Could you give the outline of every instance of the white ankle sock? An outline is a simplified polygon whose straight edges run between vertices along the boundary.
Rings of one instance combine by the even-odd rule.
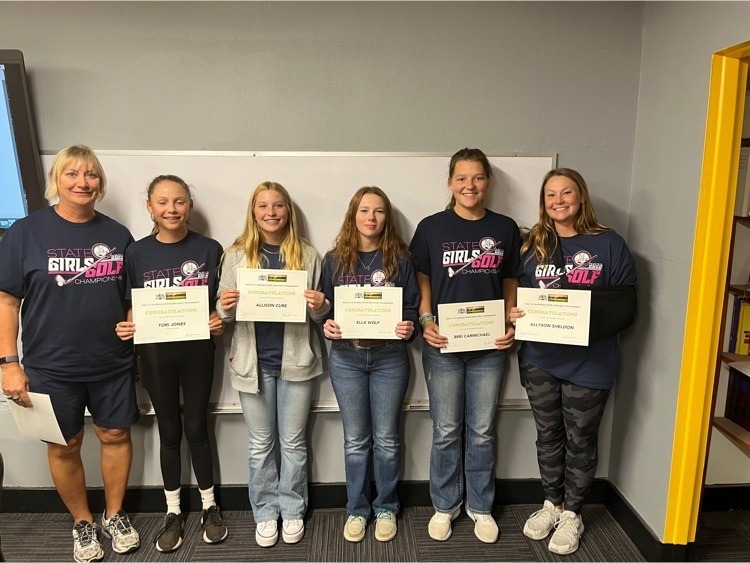
[[[214,490],[214,486],[212,486],[206,490],[200,489],[199,490],[203,507],[203,510],[206,510],[217,503],[215,501]]]
[[[167,513],[181,514],[180,503],[180,489],[178,489],[171,491],[165,489],[165,494],[167,505]]]

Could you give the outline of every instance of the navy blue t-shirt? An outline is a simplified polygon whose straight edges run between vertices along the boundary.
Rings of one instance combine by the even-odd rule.
[[[132,344],[119,340],[114,329],[116,324],[125,319],[125,273],[123,269],[123,255],[133,239],[128,230],[121,224],[98,212],[92,220],[84,223],[69,222],[58,215],[53,207],[48,207],[14,223],[0,241],[0,290],[21,299],[23,364],[54,379],[77,381],[96,381],[125,371],[133,365]]]
[[[187,236],[178,242],[172,243],[159,242],[155,235],[150,235],[130,245],[125,254],[125,266],[127,273],[127,282],[126,299],[131,299],[130,288],[161,288],[197,286],[208,286],[208,304],[214,303],[218,286],[217,269],[223,250],[220,244],[215,240],[189,230]]]
[[[126,298],[130,299],[130,288],[165,288],[208,285],[209,303],[213,303],[218,289],[217,269],[223,250],[220,244],[215,240],[189,230],[187,236],[176,243],[164,243],[157,240],[156,235],[150,235],[132,244],[125,253],[125,266],[128,273]]]
[[[409,248],[416,259],[418,271],[430,277],[432,296],[431,310],[437,316],[439,303],[451,303],[503,299],[502,283],[504,278],[519,278],[523,272],[520,257],[520,234],[517,224],[509,217],[487,210],[485,216],[477,220],[468,220],[461,217],[451,208],[423,219],[418,225]]]
[[[565,271],[559,270],[549,260],[547,264],[536,264],[531,250],[523,258],[524,272],[520,286],[536,288],[545,287],[556,288],[561,287],[559,280],[561,276],[566,275],[571,286],[577,290],[600,286],[634,285],[637,281],[634,261],[624,240],[612,230],[596,235],[578,235],[560,238]],[[519,353],[519,360],[538,367],[558,378],[566,380],[580,386],[598,389],[608,389],[613,386],[620,364],[620,354],[617,336],[583,346],[530,342],[524,342]]]
[[[338,286],[390,286],[403,288],[402,299],[402,320],[411,320],[414,324],[415,328],[419,326],[418,321],[419,290],[412,258],[406,252],[399,258],[398,263],[399,269],[397,275],[391,279],[387,278],[383,265],[382,253],[378,250],[369,252],[359,252],[359,259],[355,273],[343,272],[341,268],[336,270],[334,257],[330,252],[324,257],[321,273],[321,279],[322,291],[331,304],[331,309],[327,317],[334,319],[334,288]]]
[[[264,368],[275,371],[280,371],[282,366],[284,322],[255,322],[256,350],[259,364]],[[261,262],[260,267],[264,269],[283,269],[283,264],[280,260],[280,247],[264,243],[261,247]]]

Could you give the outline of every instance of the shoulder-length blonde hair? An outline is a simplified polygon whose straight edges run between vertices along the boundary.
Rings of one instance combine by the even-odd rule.
[[[385,212],[385,226],[380,238],[378,246],[382,254],[384,269],[387,278],[396,279],[399,273],[399,258],[408,248],[406,244],[396,231],[391,202],[383,190],[376,186],[365,186],[356,191],[351,199],[340,230],[329,253],[334,257],[334,271],[355,273],[359,257],[358,253],[359,239],[359,233],[356,227],[356,217],[362,198],[367,194],[372,194],[378,196],[382,199]]]
[[[287,208],[287,222],[280,247],[280,260],[284,269],[295,270],[303,269],[302,247],[309,244],[299,236],[295,209],[288,191],[280,184],[269,180],[258,185],[255,189],[248,204],[246,219],[242,234],[238,237],[227,250],[238,249],[243,251],[247,259],[246,268],[261,268],[269,266],[266,260],[261,253],[261,247],[263,240],[261,233],[254,216],[254,209],[259,194],[264,191],[274,190],[281,196]]]
[[[97,201],[101,201],[105,195],[107,183],[105,174],[100,162],[92,149],[84,145],[71,145],[57,153],[53,160],[51,168],[48,175],[48,179],[45,194],[45,198],[50,199],[58,198],[58,187],[57,183],[60,176],[70,163],[81,163],[85,165],[88,170],[97,174],[100,182]]]
[[[557,242],[557,238],[554,223],[547,213],[545,203],[545,190],[547,182],[554,177],[561,176],[572,180],[581,198],[580,206],[574,221],[574,229],[579,234],[595,235],[612,230],[598,221],[591,203],[586,182],[580,173],[570,168],[558,168],[550,171],[546,174],[542,182],[539,201],[539,222],[531,228],[524,240],[521,250],[522,255],[533,249],[533,257],[537,263],[546,263],[551,257],[554,252]]]

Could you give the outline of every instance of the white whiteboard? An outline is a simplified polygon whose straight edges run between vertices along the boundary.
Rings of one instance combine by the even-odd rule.
[[[447,170],[451,154],[421,153],[292,153],[97,151],[108,180],[107,194],[96,208],[127,226],[136,240],[150,234],[152,223],[145,209],[146,189],[151,180],[159,174],[174,174],[183,178],[194,189],[195,209],[191,216],[191,228],[217,240],[226,248],[241,233],[249,197],[257,184],[268,179],[279,182],[288,189],[297,207],[302,233],[323,256],[336,236],[351,197],[359,187],[376,184],[387,193],[395,209],[398,231],[408,244],[420,219],[444,209],[449,198]],[[505,154],[490,156],[494,177],[488,207],[515,219],[519,225],[529,227],[537,221],[540,184],[546,172],[556,166],[556,155]],[[211,401],[215,412],[236,412],[240,410],[237,393],[231,386],[226,361],[232,328],[224,334],[224,347],[218,345],[215,378]],[[421,363],[421,342],[419,338],[410,346],[413,371],[406,399],[405,409],[420,410],[428,409],[428,395]],[[506,373],[501,406],[508,408],[528,407],[525,391],[520,384],[517,360],[513,352]],[[313,410],[338,410],[328,375],[319,378]],[[150,411],[149,395],[139,388],[139,403],[145,413]],[[42,159],[46,175],[54,155],[43,155]]]

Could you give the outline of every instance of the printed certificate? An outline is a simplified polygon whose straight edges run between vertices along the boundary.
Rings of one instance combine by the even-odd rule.
[[[177,286],[169,288],[135,288],[131,290],[133,322],[136,326],[134,337],[134,344],[210,339],[209,319],[208,286]]]
[[[447,348],[440,348],[441,353],[450,353],[464,351],[486,350],[495,348],[495,339],[505,335],[505,313],[504,300],[490,300],[470,302],[443,304],[438,304],[438,322],[440,334],[448,338]]]
[[[236,320],[241,321],[266,322],[306,322],[307,304],[304,297],[308,276],[306,270],[254,269],[240,268],[238,272],[237,288],[240,292],[236,315]]]
[[[517,297],[517,305],[526,315],[516,320],[516,339],[540,342],[585,346],[589,344],[590,308],[591,291],[583,290],[518,288]]]
[[[334,319],[341,329],[342,338],[367,339],[398,339],[395,332],[397,324],[402,321],[402,288],[379,286],[370,287],[352,286],[339,286],[334,288]]]

